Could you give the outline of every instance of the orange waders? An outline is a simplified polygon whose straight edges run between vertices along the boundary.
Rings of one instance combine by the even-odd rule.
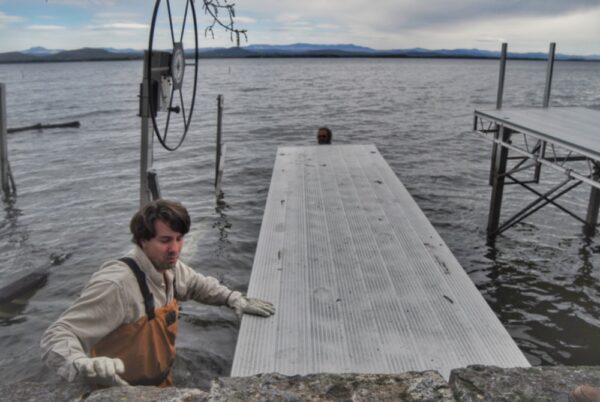
[[[165,387],[173,385],[171,369],[175,359],[175,341],[178,327],[177,323],[179,308],[176,298],[164,306],[157,309],[154,308],[154,298],[147,285],[145,275],[133,259],[126,257],[119,260],[126,263],[135,274],[144,300],[146,315],[135,322],[122,325],[96,343],[91,352],[91,357],[104,356],[114,358],[119,358],[124,362],[125,372],[119,376],[132,385],[151,385]],[[175,282],[173,281],[173,288],[175,293]]]

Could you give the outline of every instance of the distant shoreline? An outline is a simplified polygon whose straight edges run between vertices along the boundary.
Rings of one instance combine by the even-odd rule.
[[[290,54],[257,54],[255,55],[233,56],[208,56],[200,55],[198,60],[229,59],[317,59],[315,58],[332,59],[439,59],[482,60],[498,60],[497,57],[472,56],[456,55],[458,56],[444,55],[425,55],[421,56],[413,55],[386,55],[379,54],[375,55],[369,54],[341,55],[325,55],[321,54],[317,55],[304,54],[300,55]],[[37,59],[9,60],[0,60],[0,64],[31,64],[54,63],[85,62],[102,62],[125,61],[142,61],[144,56],[129,56],[125,57],[101,58],[76,58],[66,59],[55,58],[51,59],[41,58]],[[561,62],[565,61],[574,62],[600,62],[600,60],[593,60],[577,58],[556,59],[555,62]],[[527,57],[520,57],[516,58],[508,58],[508,60],[539,61],[547,62],[547,60],[539,58]],[[192,57],[186,57],[188,60]]]
[[[388,50],[379,50],[351,45],[328,45],[294,44],[292,45],[252,45],[245,47],[217,48],[198,48],[198,54],[200,59],[211,59],[292,58],[399,58],[406,59],[410,58],[429,59],[468,59],[483,60],[500,58],[500,52],[475,49],[444,49],[432,50],[420,48]],[[0,63],[28,63],[61,62],[118,61],[133,60],[143,60],[144,51],[136,49],[86,48],[71,50],[50,50],[39,47],[21,51],[0,53]],[[548,54],[537,52],[521,53],[513,52],[508,52],[508,60],[547,60]],[[555,54],[555,61],[600,61],[600,55],[590,55],[586,56],[562,54]],[[192,50],[188,49],[185,53],[188,57],[192,56]]]

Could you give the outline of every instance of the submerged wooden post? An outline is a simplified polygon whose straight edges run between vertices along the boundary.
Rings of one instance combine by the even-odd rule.
[[[488,239],[494,238],[499,226],[501,207],[505,180],[505,176],[508,154],[508,148],[498,145],[496,148],[496,153],[494,156],[495,163],[492,169],[492,192],[491,196],[487,231],[488,235]],[[499,125],[498,131],[495,135],[495,139],[500,139],[504,142],[508,142],[510,140],[511,130],[504,127],[504,125]]]

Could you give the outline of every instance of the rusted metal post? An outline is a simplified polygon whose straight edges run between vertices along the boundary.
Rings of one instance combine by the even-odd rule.
[[[556,43],[550,43],[547,68],[546,81],[544,96],[543,103],[543,107],[546,108],[549,106],[549,101],[550,97],[552,80],[553,72],[553,68],[555,57],[555,53]]]
[[[487,232],[489,240],[495,237],[499,226],[504,184],[508,154],[508,148],[503,146],[498,145],[496,149],[495,163],[492,169],[492,191],[490,203]],[[501,139],[503,143],[508,143],[511,136],[511,130],[504,127],[504,125],[499,125],[499,129],[496,137]]]

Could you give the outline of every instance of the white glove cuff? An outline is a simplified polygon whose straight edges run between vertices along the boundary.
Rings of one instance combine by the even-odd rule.
[[[226,302],[229,307],[234,308],[243,300],[244,296],[238,291],[232,291],[232,292],[228,297]]]

